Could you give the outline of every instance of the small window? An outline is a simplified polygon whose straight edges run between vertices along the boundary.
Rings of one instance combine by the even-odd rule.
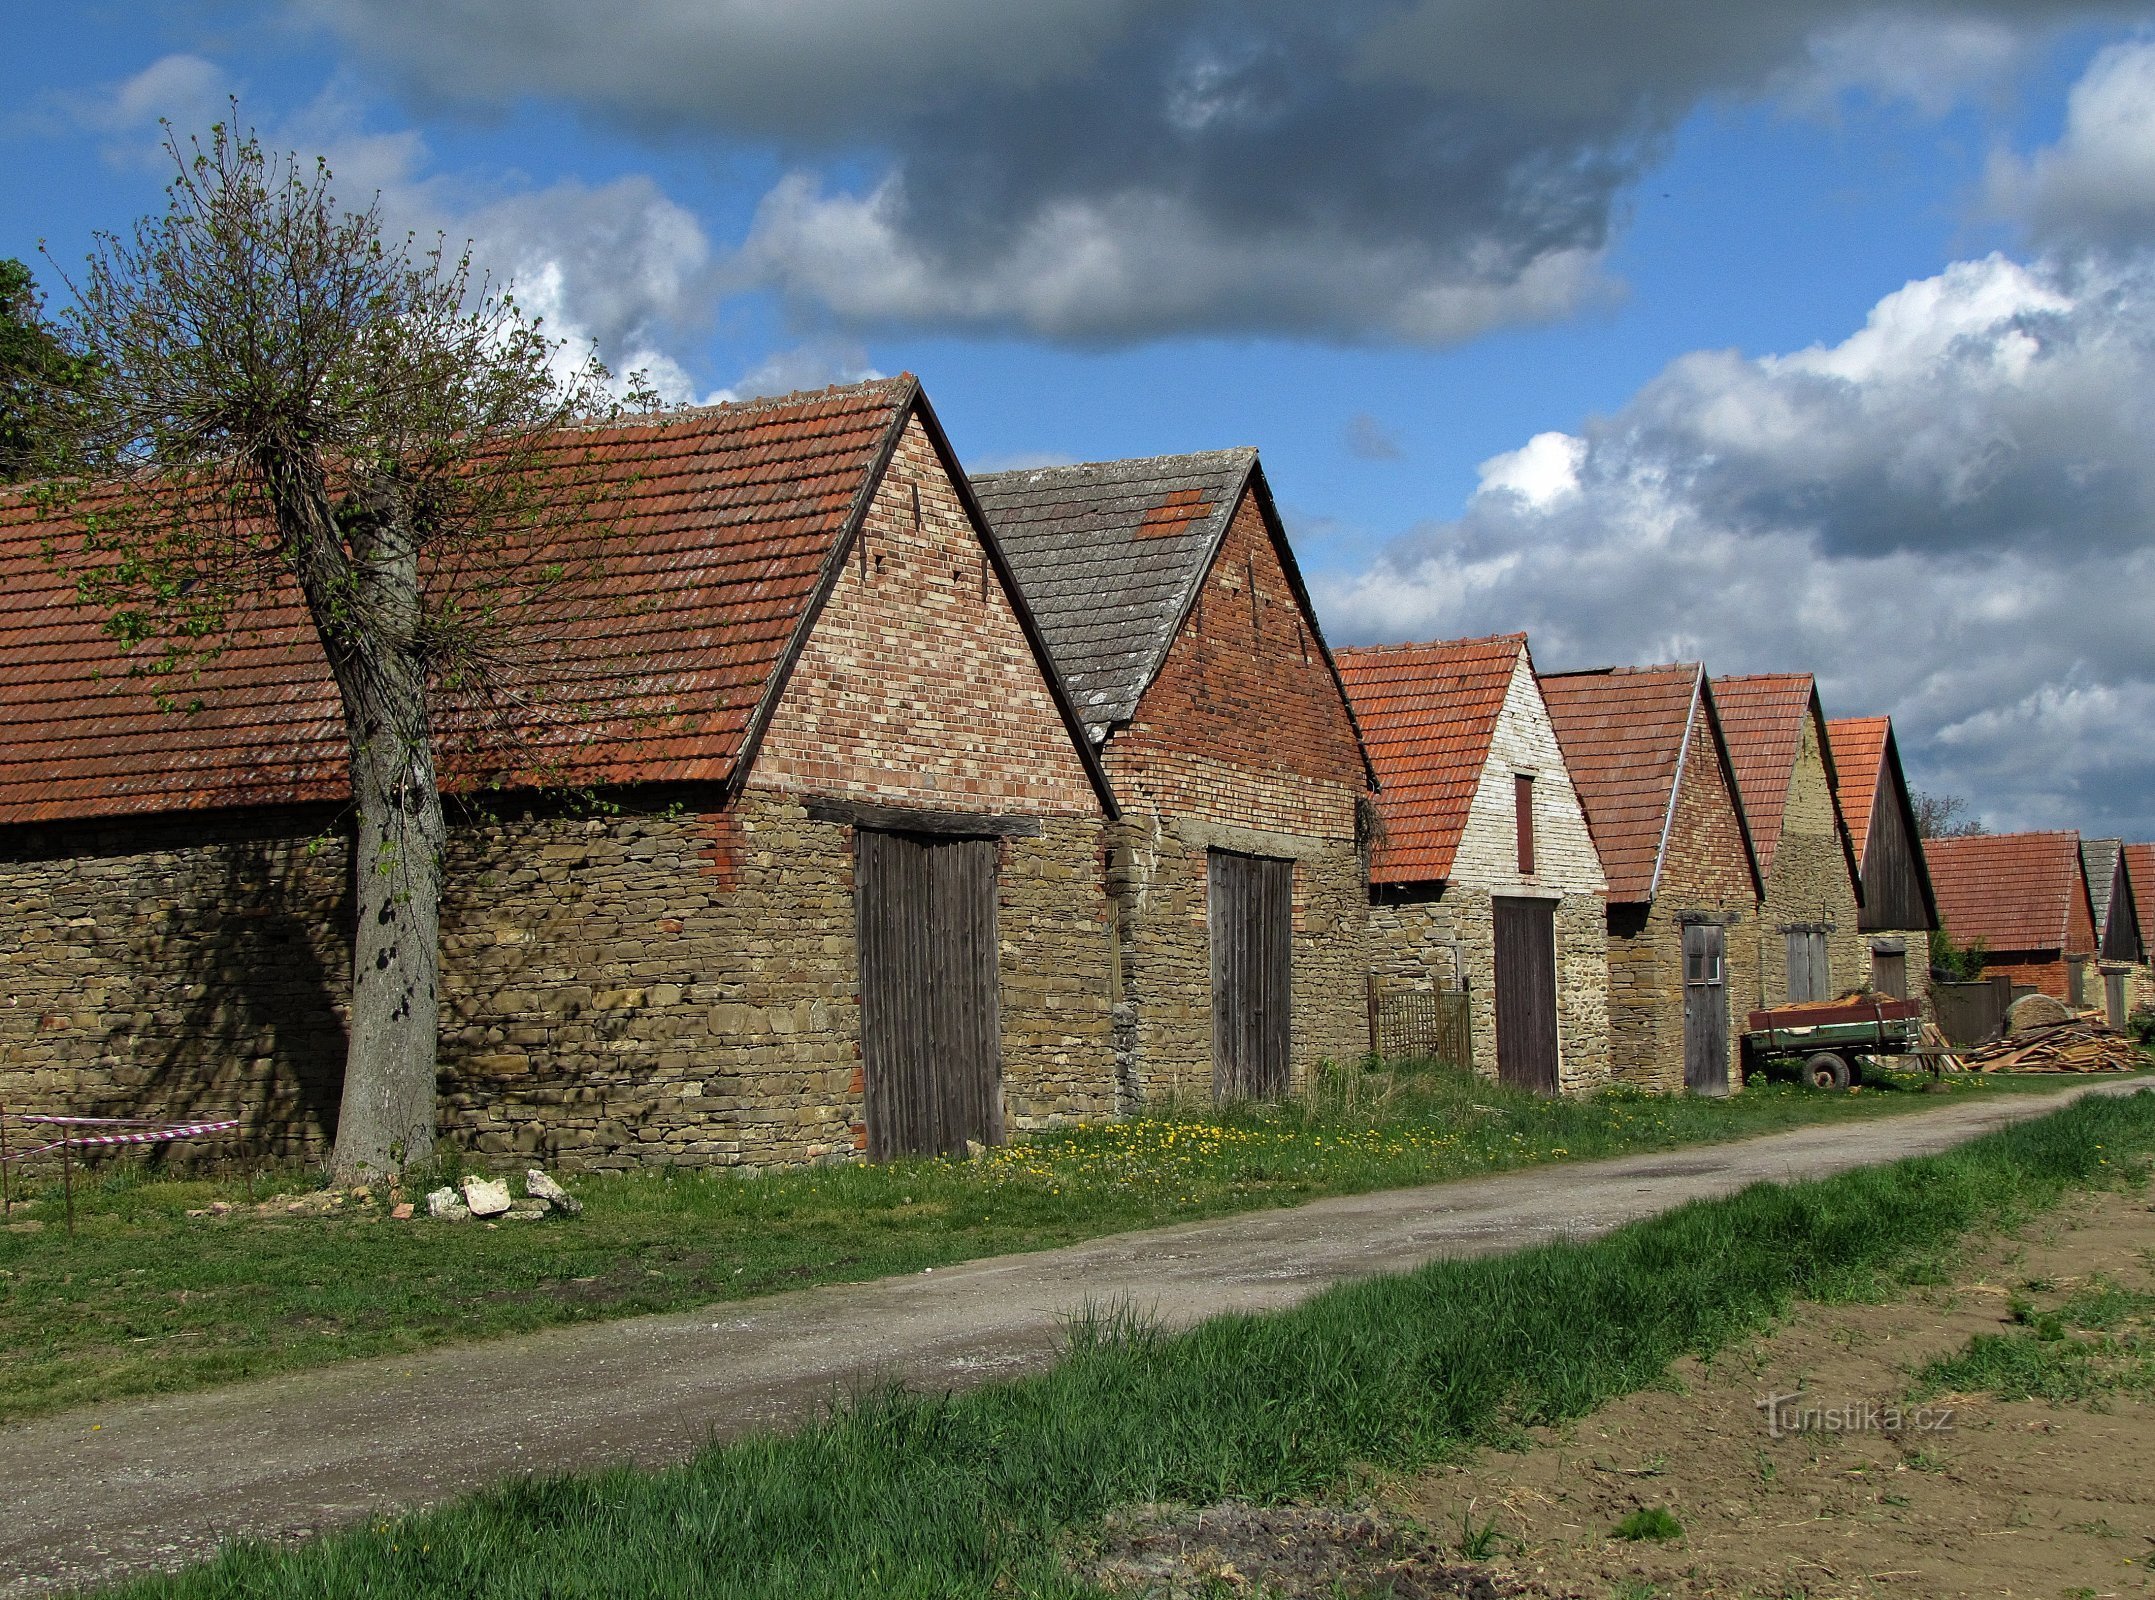
[[[1705,940],[1687,941],[1685,951],[1685,980],[1687,984],[1713,985],[1721,982],[1721,956]]]
[[[1534,776],[1519,773],[1515,778],[1515,817],[1517,844],[1518,871],[1523,877],[1535,874]]]

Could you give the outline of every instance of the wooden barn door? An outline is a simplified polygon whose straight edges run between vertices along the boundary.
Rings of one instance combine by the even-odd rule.
[[[1717,924],[1695,923],[1683,927],[1685,1083],[1691,1093],[1719,1096],[1728,1093],[1728,1018],[1725,963],[1725,930]]]
[[[1288,1088],[1291,1027],[1292,862],[1213,850],[1208,863],[1208,901],[1213,995],[1214,1093],[1219,1099],[1274,1099]]]
[[[1832,999],[1827,934],[1820,929],[1790,929],[1785,934],[1786,950],[1787,998],[1791,1004]]]
[[[2110,1027],[2122,1030],[2126,1025],[2127,974],[2121,971],[2104,972],[2106,1021]]]
[[[1496,1044],[1498,1075],[1502,1081],[1540,1093],[1554,1094],[1558,1086],[1557,998],[1555,968],[1554,902],[1500,897],[1493,900],[1494,917]]]
[[[991,839],[926,837],[864,829],[856,831],[856,897],[859,937],[863,1055],[869,1156],[878,1161],[906,1155],[962,1153],[968,1140],[997,1143],[1001,1132],[999,978],[996,928],[998,843]]]

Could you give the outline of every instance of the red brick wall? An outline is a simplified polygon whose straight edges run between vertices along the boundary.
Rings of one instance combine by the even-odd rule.
[[[1748,918],[1755,906],[1755,894],[1734,799],[1704,720],[1693,731],[1664,856],[1659,892],[1664,897],[1673,892],[1742,909]]]
[[[1130,725],[1110,739],[1105,758],[1124,804],[1132,812],[1158,812],[1294,834],[1352,836],[1354,796],[1366,786],[1358,740],[1329,666],[1307,628],[1254,498],[1246,493],[1188,618]]]
[[[753,769],[752,785],[797,793],[844,794],[946,810],[1098,816],[1099,803],[1010,603],[985,568],[984,551],[923,427],[910,423],[869,511],[862,547],[851,555],[799,659]]]

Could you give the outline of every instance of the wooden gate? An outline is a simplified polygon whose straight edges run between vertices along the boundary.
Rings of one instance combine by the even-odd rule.
[[[1284,1094],[1288,1088],[1291,1026],[1292,862],[1215,850],[1209,854],[1208,907],[1212,960],[1214,1056],[1214,1094],[1219,1099],[1272,1099]]]
[[[1558,1044],[1553,901],[1499,897],[1493,900],[1494,921],[1496,1054],[1499,1080],[1543,1094],[1554,1094],[1558,1087]]]
[[[2009,976],[2001,974],[1985,980],[1970,982],[1935,982],[1929,993],[1937,1024],[1949,1043],[1958,1046],[1971,1046],[1984,1043],[2001,1035],[2014,994]]]
[[[1786,947],[1787,998],[1790,1004],[1832,999],[1832,992],[1826,933],[1820,929],[1798,928],[1785,931]]]
[[[859,828],[856,838],[855,889],[859,937],[863,1056],[869,1156],[878,1161],[906,1155],[963,1153],[968,1140],[997,1143],[1001,1132],[999,979],[996,922],[999,847],[994,839],[928,837]]]
[[[1371,1051],[1383,1061],[1433,1062],[1468,1071],[1473,1066],[1471,1008],[1468,994],[1458,990],[1387,990],[1373,974],[1367,981]]]
[[[1728,1093],[1728,1019],[1725,964],[1725,931],[1719,924],[1695,923],[1683,927],[1684,1029],[1684,1059],[1686,1088],[1694,1094],[1718,1096]]]

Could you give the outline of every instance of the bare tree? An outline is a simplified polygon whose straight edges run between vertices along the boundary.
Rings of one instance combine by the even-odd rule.
[[[86,488],[80,553],[62,556],[139,674],[167,676],[215,653],[234,625],[296,588],[342,704],[354,825],[356,904],[348,1051],[332,1166],[343,1182],[428,1164],[433,1159],[439,991],[439,908],[446,832],[437,761],[445,693],[496,685],[503,611],[562,575],[557,567],[503,584],[504,549],[544,546],[550,527],[583,513],[559,488],[558,430],[605,404],[603,368],[575,362],[462,256],[387,236],[378,207],[340,209],[324,163],[266,156],[256,136],[238,131],[235,121],[184,145],[167,133],[177,172],[163,214],[98,239],[60,327],[85,379],[69,410]]]
[[[1910,797],[1919,837],[1927,839],[1970,837],[1986,834],[1989,830],[1974,813],[1971,802],[1961,796],[1934,794],[1911,789]]]

